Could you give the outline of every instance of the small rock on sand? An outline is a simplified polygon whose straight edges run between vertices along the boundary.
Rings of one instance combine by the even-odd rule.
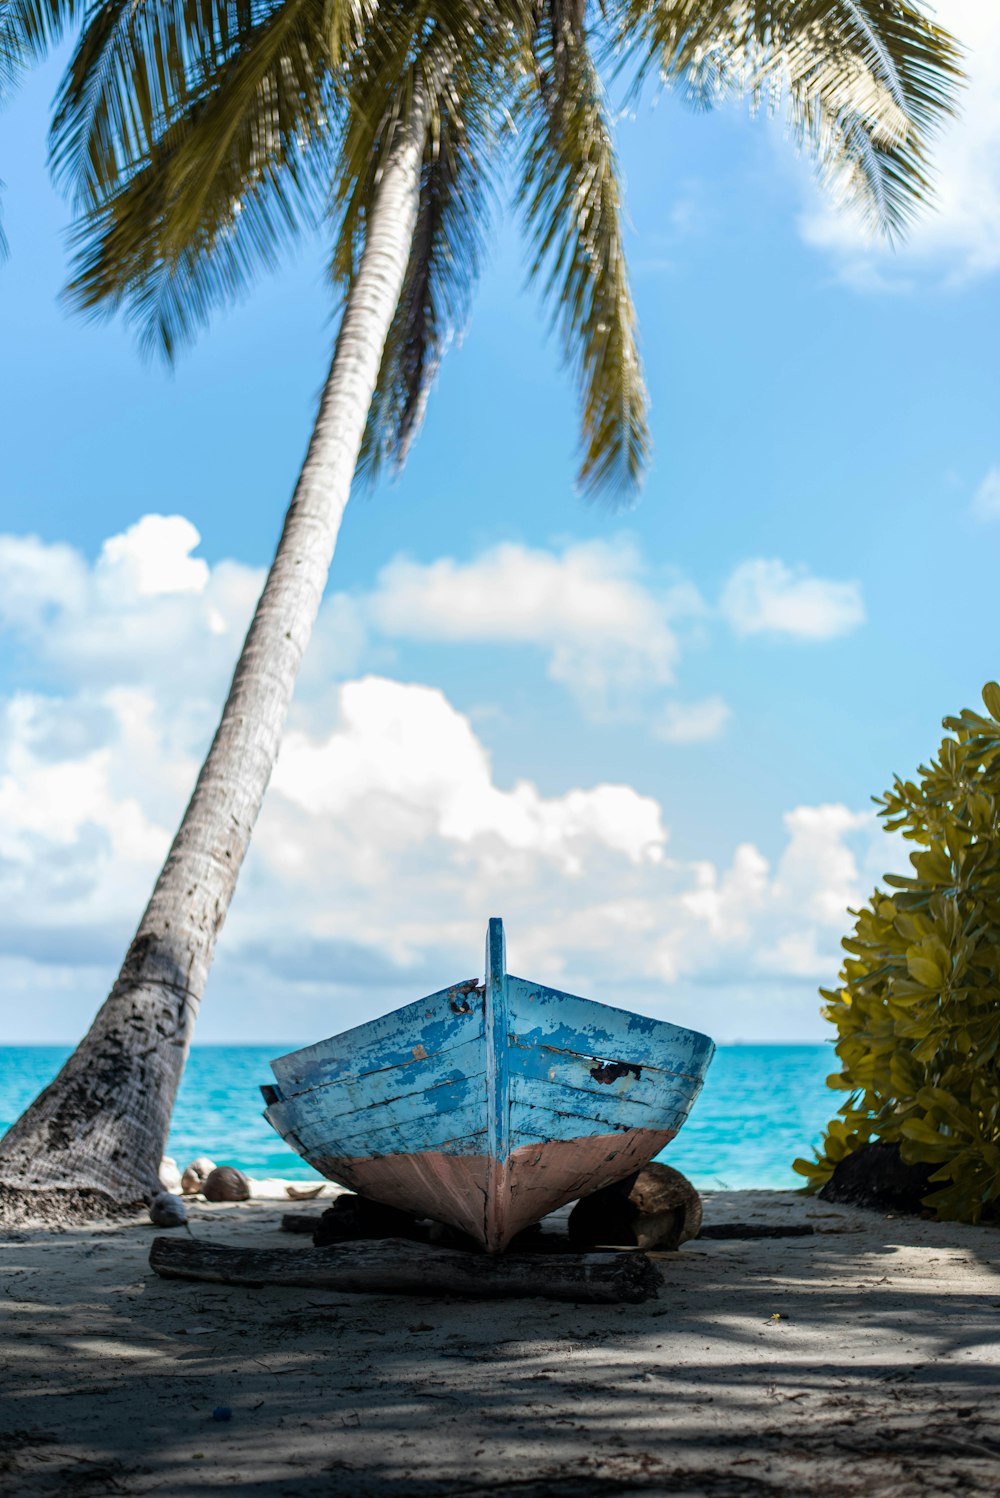
[[[181,1173],[175,1160],[171,1157],[164,1156],[161,1162],[158,1174],[160,1183],[165,1192],[178,1195],[183,1189]]]
[[[154,1196],[150,1204],[149,1211],[150,1220],[156,1227],[165,1228],[184,1226],[187,1222],[187,1210],[180,1196],[164,1191]]]
[[[201,1192],[205,1182],[209,1176],[216,1168],[215,1162],[205,1156],[196,1158],[184,1171],[181,1180],[181,1188],[184,1194],[195,1195]]]
[[[250,1199],[251,1193],[250,1182],[242,1172],[232,1167],[215,1167],[204,1181],[201,1189],[206,1199],[211,1202],[242,1201]]]

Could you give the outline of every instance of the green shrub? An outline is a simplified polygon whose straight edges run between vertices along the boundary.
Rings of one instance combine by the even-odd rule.
[[[869,904],[856,913],[854,932],[841,943],[847,952],[837,991],[822,991],[825,1017],[837,1027],[841,1071],[827,1081],[849,1095],[830,1125],[815,1161],[795,1160],[794,1167],[817,1190],[841,1159],[869,1141],[899,1142],[904,1161],[934,1163],[933,1190],[924,1200],[941,1218],[974,1222],[997,1212],[1000,1195],[1000,706],[1000,687],[990,682],[982,693],[988,717],[968,710],[943,722],[949,732],[931,766],[920,766],[918,783],[896,779],[892,791],[875,800],[886,826],[915,843],[910,877],[885,877],[891,893],[876,890]]]

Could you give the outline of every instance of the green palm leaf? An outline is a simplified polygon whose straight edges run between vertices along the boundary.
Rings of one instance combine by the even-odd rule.
[[[602,88],[583,24],[583,6],[548,0],[534,36],[536,68],[523,95],[529,127],[523,151],[520,197],[534,241],[533,275],[546,274],[546,293],[552,297],[564,352],[582,387],[582,458],[578,481],[587,492],[627,493],[637,485],[648,456],[647,398],[637,345],[636,324],[623,243],[619,178]]]
[[[324,169],[306,165],[306,158],[315,150],[329,157],[330,118],[336,109],[327,69],[315,65],[321,47],[325,0],[287,0],[242,37],[240,46],[216,67],[191,101],[175,106],[138,169],[131,169],[119,188],[79,221],[75,238],[75,275],[68,292],[75,305],[87,310],[125,308],[146,347],[159,346],[169,357],[217,305],[243,293],[260,269],[271,269],[281,251],[304,224],[313,224],[322,213]]]
[[[752,108],[785,109],[793,136],[815,156],[823,179],[840,196],[858,206],[871,229],[896,239],[931,193],[926,159],[928,139],[953,109],[962,77],[957,46],[947,32],[930,21],[918,6],[899,0],[618,0],[613,12],[612,37],[637,62],[640,81],[652,68],[667,82],[682,82],[693,100],[705,105],[734,92],[747,97]]]
[[[0,7],[0,78],[3,72],[5,56],[15,72],[19,73],[28,63],[39,60],[61,39],[67,27],[79,19],[85,7],[84,0],[4,0]]]
[[[302,23],[302,7],[292,0],[171,0],[105,0],[91,11],[62,83],[52,129],[52,157],[58,176],[74,186],[84,209],[115,191],[125,177],[149,156],[159,138],[181,112],[217,85],[231,89],[233,75],[225,66],[247,49],[256,49],[263,34],[275,38],[270,51]],[[359,45],[368,0],[322,0],[309,8],[310,54],[315,69],[322,73]],[[301,80],[302,66],[292,57],[293,82]]]
[[[371,480],[387,461],[400,469],[422,421],[427,396],[445,347],[464,328],[481,262],[492,197],[485,164],[497,147],[509,70],[517,67],[508,32],[481,33],[475,25],[476,12],[468,7],[454,7],[450,27],[442,24],[438,8],[434,44],[424,53],[423,86],[433,99],[432,124],[425,152],[417,223],[404,287],[383,355],[361,454],[360,469]],[[396,125],[397,100],[405,97],[410,86],[396,76],[411,49],[405,46],[368,77],[354,99],[338,174],[340,230],[332,269],[345,292],[351,283],[363,237],[364,207],[374,190],[385,144]]]

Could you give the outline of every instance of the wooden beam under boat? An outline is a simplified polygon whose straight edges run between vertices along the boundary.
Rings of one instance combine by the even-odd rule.
[[[662,1279],[652,1262],[642,1254],[593,1253],[573,1255],[513,1255],[493,1256],[425,1246],[398,1239],[357,1242],[320,1249],[241,1249],[197,1240],[155,1237],[148,1262],[159,1276],[250,1287],[275,1286],[329,1289],[347,1292],[476,1299],[539,1298],[582,1303],[640,1302],[656,1297]]]

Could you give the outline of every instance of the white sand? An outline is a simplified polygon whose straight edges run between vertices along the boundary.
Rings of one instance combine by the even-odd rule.
[[[1000,1493],[1000,1231],[887,1218],[778,1192],[726,1192],[706,1198],[706,1220],[808,1222],[816,1237],[697,1242],[659,1260],[665,1284],[658,1300],[633,1307],[574,1306],[528,1301],[471,1304],[270,1288],[248,1290],[157,1279],[145,1263],[154,1230],[145,1224],[10,1232],[1,1241],[0,1489],[5,1494],[199,1494],[220,1492],[432,1498],[511,1493],[523,1498],[648,1494],[741,1498]],[[278,1232],[281,1212],[322,1206],[258,1201],[192,1209],[195,1236],[245,1246],[280,1247],[291,1256],[310,1240]],[[219,1405],[232,1407],[231,1423],[212,1421]]]

